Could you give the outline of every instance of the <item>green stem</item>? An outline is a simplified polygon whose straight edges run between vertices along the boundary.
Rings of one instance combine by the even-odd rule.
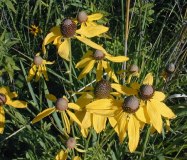
[[[145,140],[143,145],[143,149],[139,158],[139,160],[141,160],[143,156],[144,158],[145,154],[146,148],[149,138],[151,129],[151,127],[150,125],[147,131]]]

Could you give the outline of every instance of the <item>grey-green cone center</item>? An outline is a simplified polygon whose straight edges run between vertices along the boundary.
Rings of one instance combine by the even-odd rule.
[[[152,85],[143,85],[140,87],[139,94],[139,95],[142,100],[148,100],[152,98],[154,94],[154,87],[153,89]]]
[[[7,100],[5,95],[1,93],[0,94],[0,106],[5,104]]]
[[[70,38],[74,36],[77,28],[76,23],[70,19],[64,19],[63,22],[62,22],[60,27],[62,35],[67,38]]]
[[[71,137],[67,140],[66,144],[67,148],[72,149],[74,149],[76,146],[76,139]]]
[[[35,56],[33,62],[34,60],[34,64],[37,65],[37,66],[42,64],[43,60],[41,56]]]
[[[88,17],[86,12],[84,11],[82,11],[78,13],[77,19],[79,23],[82,23],[87,21]]]
[[[108,98],[110,96],[111,86],[110,82],[109,82],[106,80],[103,79],[99,81],[96,83],[95,89],[94,87],[94,92],[95,98],[101,99],[104,98]]]
[[[172,74],[175,70],[175,65],[172,63],[171,63],[167,65],[165,71],[170,74]]]
[[[134,113],[138,110],[139,106],[139,101],[137,97],[133,96],[129,96],[124,99],[123,107],[122,105],[123,111],[124,111],[128,113]]]
[[[129,69],[130,74],[131,73],[138,72],[139,70],[138,66],[134,64],[130,66]]]
[[[65,111],[68,107],[68,101],[64,98],[58,98],[56,102],[56,106],[55,104],[57,110],[61,111]]]
[[[101,50],[96,50],[94,54],[93,53],[93,57],[97,60],[101,60],[104,59],[105,55]]]

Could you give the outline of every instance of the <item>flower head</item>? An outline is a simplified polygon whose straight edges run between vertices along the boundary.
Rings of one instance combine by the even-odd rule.
[[[46,80],[48,80],[48,78],[46,64],[52,64],[55,62],[50,62],[45,60],[41,57],[39,53],[37,53],[34,58],[33,61],[33,63],[31,65],[31,69],[29,71],[28,78],[27,76],[27,81],[31,81],[36,75],[35,81],[38,81],[42,75],[43,75]]]
[[[10,91],[9,87],[0,87],[0,133],[2,134],[4,130],[5,122],[5,112],[3,108],[4,105],[8,105],[16,108],[25,108],[27,107],[27,103],[24,101],[16,100],[12,100],[18,96],[18,94],[14,92],[10,92]]]
[[[89,46],[95,49],[98,49],[104,51],[103,47],[91,41],[90,39],[86,38],[87,37],[93,37],[105,32],[97,29],[93,30],[93,28],[88,27],[80,28],[82,29],[77,29],[76,23],[72,20],[68,18],[67,18],[63,20],[60,26],[53,27],[50,31],[50,32],[45,38],[43,42],[42,48],[45,55],[46,51],[45,46],[50,43],[53,42],[53,44],[57,46],[59,55],[66,60],[70,61],[69,57],[70,47],[70,38],[75,38]],[[95,31],[98,30],[97,32]]]
[[[63,118],[65,128],[68,134],[69,132],[70,134],[70,121],[68,117],[68,116],[74,121],[80,125],[80,122],[73,112],[70,109],[78,111],[82,110],[81,109],[77,104],[73,103],[69,103],[68,99],[65,96],[57,99],[54,95],[50,94],[49,94],[45,96],[47,97],[46,98],[54,102],[55,104],[55,106],[50,108],[48,108],[44,110],[35,117],[32,121],[33,124],[39,121],[45,117],[46,117],[56,111],[60,112],[61,114],[62,120]]]
[[[76,68],[84,68],[78,77],[79,80],[86,76],[94,67],[95,64],[97,64],[96,75],[96,80],[98,81],[102,79],[103,72],[103,68],[104,69],[110,78],[114,80],[114,81],[118,83],[118,80],[114,72],[110,66],[109,61],[116,62],[118,63],[127,61],[130,58],[123,56],[117,56],[115,57],[111,55],[106,52],[100,51],[102,50],[97,50],[94,52],[93,52],[89,50],[82,58],[83,59],[76,64]]]
[[[36,37],[38,34],[42,32],[40,28],[39,27],[35,25],[31,25],[31,27],[29,29],[31,33],[32,34]]]

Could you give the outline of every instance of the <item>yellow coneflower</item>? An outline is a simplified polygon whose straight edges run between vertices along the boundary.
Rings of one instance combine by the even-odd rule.
[[[29,29],[31,33],[32,34],[36,37],[40,32],[41,34],[41,30],[38,26],[34,25],[31,25],[31,27]]]

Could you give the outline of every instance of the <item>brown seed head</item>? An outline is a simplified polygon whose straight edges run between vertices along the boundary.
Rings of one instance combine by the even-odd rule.
[[[76,139],[72,137],[71,137],[67,140],[66,144],[67,148],[72,149],[74,149],[76,146]]]
[[[88,17],[86,12],[84,11],[82,11],[78,13],[77,19],[79,23],[82,23],[87,21]]]
[[[172,63],[171,63],[167,65],[165,71],[170,74],[172,74],[175,70],[175,65]]]
[[[65,111],[68,107],[68,101],[64,98],[58,98],[56,102],[56,106],[55,104],[57,110],[61,111]]]
[[[152,85],[143,85],[140,87],[139,94],[140,98],[143,100],[147,100],[151,99],[154,94],[154,89]]]
[[[123,106],[122,107],[125,112],[130,113],[134,113],[138,110],[139,106],[139,101],[137,97],[131,95],[131,96],[126,97],[124,100]]]
[[[96,60],[100,60],[104,59],[105,55],[101,50],[96,50],[93,56]]]
[[[1,93],[0,94],[0,106],[5,104],[7,101],[7,99],[5,95]]]
[[[139,70],[138,66],[134,64],[130,66],[129,71],[131,73],[138,72]]]
[[[67,38],[70,38],[74,36],[77,28],[76,23],[70,19],[67,18],[66,20],[65,18],[61,24],[61,27],[60,25],[62,35]]]
[[[34,64],[37,65],[37,66],[42,64],[43,60],[41,56],[35,56],[34,59]]]
[[[103,79],[99,81],[96,83],[95,89],[94,87],[94,92],[95,98],[101,99],[104,98],[108,98],[110,96],[111,86],[110,82],[109,82],[106,80]]]

